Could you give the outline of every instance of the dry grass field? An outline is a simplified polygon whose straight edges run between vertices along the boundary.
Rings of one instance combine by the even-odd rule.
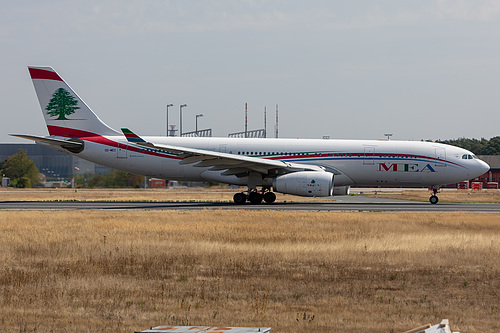
[[[388,213],[336,213],[220,211],[196,212],[164,211],[86,211],[0,212],[0,332],[132,332],[158,325],[197,325],[270,326],[276,332],[399,332],[428,323],[437,323],[448,317],[454,330],[462,332],[500,332],[500,214],[443,213],[439,214]]]
[[[74,189],[65,188],[45,189],[26,189],[4,188],[0,188],[0,201],[108,201],[145,201],[156,202],[199,201],[232,202],[234,194],[239,191],[243,191],[243,188],[239,189],[228,189],[227,187],[217,188],[188,188],[166,189]],[[328,198],[308,198],[276,193],[277,197],[277,202],[296,202],[332,200]]]
[[[438,195],[440,202],[454,202],[477,203],[500,203],[500,191],[496,189],[480,190],[466,190],[446,189],[442,189]],[[388,193],[380,192],[376,195],[379,197],[398,199],[422,201],[428,201],[432,191],[426,190],[404,190],[398,193]],[[372,191],[369,195],[374,196]]]
[[[119,201],[147,201],[156,202],[199,201],[232,202],[234,193],[245,189],[232,189],[225,187],[201,188],[154,189],[70,189],[66,188],[46,189],[28,189],[0,188],[0,201]],[[483,202],[500,203],[500,190],[483,190],[479,191],[465,190],[443,189],[438,195],[441,202]],[[397,190],[393,192],[378,191],[377,197],[409,200],[428,201],[431,191],[425,190]],[[286,202],[331,201],[337,198],[310,198],[276,193],[278,202]],[[364,190],[364,195],[375,196],[375,188]]]

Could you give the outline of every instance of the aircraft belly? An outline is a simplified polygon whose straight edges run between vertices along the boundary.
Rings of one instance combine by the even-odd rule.
[[[461,175],[461,173],[451,167],[450,167],[445,170],[441,169],[436,169],[436,171],[431,173],[427,173],[423,175],[422,181],[423,185],[441,185],[455,183],[469,179],[466,177]]]
[[[219,182],[228,184],[239,185],[246,185],[248,182],[248,177],[244,177],[238,178],[237,176],[233,175],[228,175],[226,176],[222,175],[220,171],[212,171],[206,170],[201,173],[201,176],[204,181]]]
[[[395,176],[394,180],[396,184],[405,184],[400,186],[405,186],[418,185],[422,183],[422,175],[417,173],[403,173]]]

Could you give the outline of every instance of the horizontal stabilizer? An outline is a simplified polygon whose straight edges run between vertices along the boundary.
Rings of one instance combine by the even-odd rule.
[[[25,139],[32,140],[36,142],[40,142],[52,145],[59,146],[63,148],[73,152],[77,152],[83,150],[84,145],[83,141],[76,139],[71,139],[75,141],[57,139],[53,138],[43,137],[31,135],[9,134],[9,135]]]

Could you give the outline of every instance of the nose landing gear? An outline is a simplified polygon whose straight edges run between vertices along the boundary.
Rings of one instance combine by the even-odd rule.
[[[430,203],[433,204],[437,204],[439,200],[436,194],[439,193],[439,186],[433,186],[433,193],[429,199]]]

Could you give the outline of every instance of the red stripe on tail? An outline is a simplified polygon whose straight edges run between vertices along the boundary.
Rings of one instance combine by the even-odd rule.
[[[63,81],[58,75],[58,74],[54,72],[41,69],[33,68],[29,68],[29,71],[32,79],[43,79],[54,80]]]
[[[141,138],[137,135],[133,133],[124,133],[125,137],[128,138],[135,138],[139,139]]]

